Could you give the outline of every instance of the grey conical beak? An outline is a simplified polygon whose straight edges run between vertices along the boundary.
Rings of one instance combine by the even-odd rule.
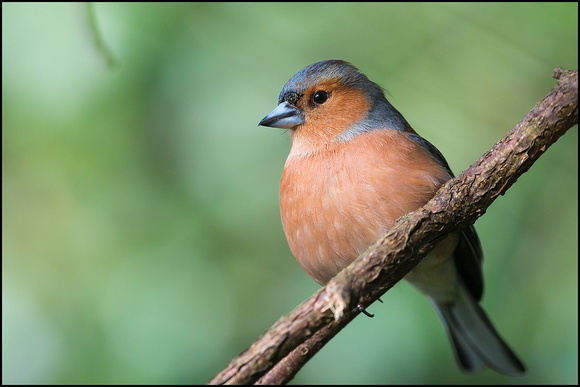
[[[263,126],[279,128],[291,129],[305,122],[304,118],[301,112],[296,108],[292,106],[287,102],[282,102],[269,114],[260,121],[259,126]]]

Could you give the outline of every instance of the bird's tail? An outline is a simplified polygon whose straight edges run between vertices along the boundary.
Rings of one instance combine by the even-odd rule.
[[[473,299],[467,292],[462,283],[458,281],[458,298],[453,302],[444,303],[432,301],[446,330],[447,334],[452,345],[457,362],[461,369],[467,373],[473,373],[489,367],[500,373],[510,376],[523,376],[526,368],[499,335],[483,309]]]

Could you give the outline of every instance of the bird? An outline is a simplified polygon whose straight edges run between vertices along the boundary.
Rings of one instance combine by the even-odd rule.
[[[417,209],[429,201],[443,184],[454,176],[445,158],[439,150],[416,132],[397,109],[386,99],[384,90],[346,60],[332,59],[317,62],[302,68],[286,82],[279,95],[277,107],[259,122],[259,126],[287,129],[291,140],[291,148],[282,172],[279,195],[282,226],[292,254],[310,277],[323,286],[388,231],[399,217]],[[412,270],[404,278],[428,298],[435,309],[444,327],[460,370],[470,375],[488,368],[509,376],[523,376],[526,371],[525,366],[501,337],[480,305],[484,287],[482,266],[483,256],[481,244],[475,229],[472,225],[445,238]]]

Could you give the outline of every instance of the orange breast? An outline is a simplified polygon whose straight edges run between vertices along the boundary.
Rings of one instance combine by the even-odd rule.
[[[314,280],[323,285],[364,251],[392,226],[396,218],[416,209],[431,199],[441,184],[450,178],[446,170],[422,147],[399,131],[391,130],[377,130],[359,135],[345,143],[335,143],[331,146],[319,148],[316,152],[303,153],[295,150],[304,148],[294,138],[292,148],[283,172],[280,189],[280,201],[282,224],[291,250],[302,267]]]

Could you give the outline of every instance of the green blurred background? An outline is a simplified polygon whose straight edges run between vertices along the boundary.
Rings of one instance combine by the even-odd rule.
[[[508,131],[554,86],[554,67],[578,69],[578,7],[577,3],[463,4],[219,4],[94,4],[97,25],[117,64],[110,68],[94,43],[84,4],[12,4],[2,3],[2,383],[206,383],[282,315],[287,313],[319,288],[300,268],[288,249],[279,218],[278,183],[291,142],[284,131],[256,126],[276,105],[278,94],[285,82],[301,68],[320,59],[347,59],[391,93],[389,98],[416,130],[440,149],[456,173],[463,171]],[[514,379],[488,371],[470,377],[458,371],[442,327],[428,301],[406,283],[400,283],[369,309],[375,318],[358,317],[305,366],[291,383],[418,383],[463,384],[578,383],[578,134],[576,126],[555,144],[476,224],[484,247],[487,286],[483,304],[498,328],[529,368],[527,377]]]

